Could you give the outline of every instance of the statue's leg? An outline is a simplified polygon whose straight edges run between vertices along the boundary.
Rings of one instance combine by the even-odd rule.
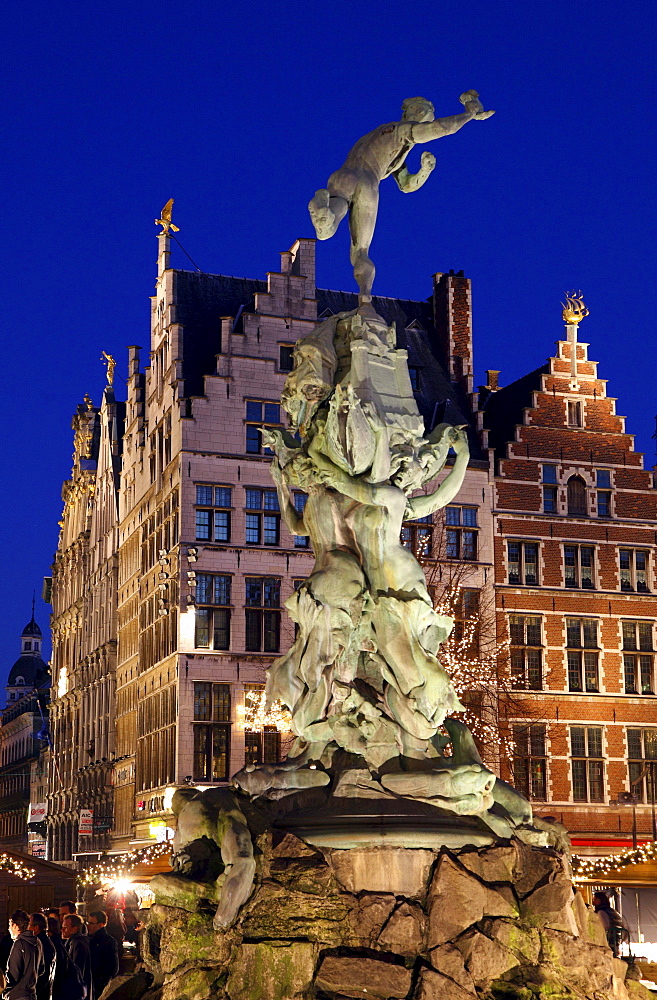
[[[237,916],[239,909],[248,899],[252,891],[256,865],[254,860],[251,836],[245,821],[239,821],[234,812],[225,828],[221,843],[221,855],[227,871],[221,890],[220,901],[213,922],[214,930],[224,930],[231,926]]]
[[[359,288],[359,299],[361,303],[370,303],[372,298],[371,292],[375,274],[375,267],[369,256],[369,248],[373,237],[378,207],[378,184],[374,178],[361,181],[354,194],[350,210],[349,219],[351,238],[350,258],[354,269],[354,276]]]
[[[339,195],[332,195],[329,189],[319,189],[308,204],[310,216],[318,239],[323,240],[329,239],[337,230],[349,207],[349,203],[347,199]]]

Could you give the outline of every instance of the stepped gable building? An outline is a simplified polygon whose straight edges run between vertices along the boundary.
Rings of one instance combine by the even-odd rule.
[[[266,667],[290,645],[294,629],[283,608],[298,581],[309,575],[313,560],[306,539],[291,537],[282,521],[258,427],[286,424],[279,402],[295,343],[327,316],[357,308],[357,295],[315,287],[315,240],[302,239],[281,255],[280,269],[261,281],[171,269],[169,236],[165,232],[159,236],[158,278],[153,299],[149,364],[141,370],[139,347],[129,348],[129,376],[120,501],[114,851],[167,834],[171,788],[187,781],[202,785],[225,781],[246,762],[278,760],[281,749],[276,727],[244,731],[244,710],[250,691],[262,692]],[[408,348],[411,377],[428,430],[437,422],[472,423],[472,371],[469,282],[460,275],[436,276],[434,295],[422,302],[374,297],[374,308],[389,322],[396,322],[399,346]],[[466,518],[469,565],[481,576],[480,559],[492,566],[492,553],[479,538],[490,535],[487,461],[473,433],[472,473],[453,516]],[[431,525],[410,525],[405,543],[430,545]],[[298,492],[295,500],[301,509],[306,497]]]
[[[42,632],[34,617],[34,607],[32,616],[20,636],[21,654],[10,670],[6,688],[6,706],[2,712],[0,731],[0,849],[27,853],[28,837],[28,807],[30,803],[30,785],[31,773],[38,759],[41,742],[47,738],[48,705],[50,689],[50,677],[47,665],[42,658]]]
[[[500,629],[510,633],[513,684],[527,706],[527,718],[507,719],[515,744],[515,782],[533,803],[538,814],[554,816],[570,830],[576,850],[611,853],[631,843],[632,811],[622,804],[636,794],[639,835],[653,837],[651,816],[657,755],[657,717],[655,663],[657,608],[657,494],[653,473],[645,470],[628,434],[585,343],[577,342],[578,323],[571,323],[548,363],[502,389],[496,386],[496,372],[482,395],[484,437],[494,459],[494,510],[495,582]]]
[[[54,558],[51,585],[53,653],[53,691],[51,716],[52,760],[49,773],[47,831],[49,860],[66,861],[94,859],[108,847],[113,814],[112,778],[113,774],[117,628],[116,609],[118,582],[118,492],[125,404],[116,401],[111,383],[113,369],[111,364],[101,404],[96,408],[87,396],[73,417],[74,449],[72,475],[63,485],[64,508],[58,547]],[[83,827],[80,831],[81,810],[85,810]]]

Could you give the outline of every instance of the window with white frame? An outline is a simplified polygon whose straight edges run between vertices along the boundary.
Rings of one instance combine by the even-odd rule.
[[[612,494],[611,489],[612,485],[611,478],[611,471],[608,469],[596,469],[596,494],[597,516],[601,518],[608,518],[612,516]]]
[[[543,509],[545,513],[557,513],[557,494],[558,476],[557,478],[558,467],[553,464],[542,464],[543,502]]]
[[[604,763],[602,745],[602,727],[570,726],[573,801],[579,802],[604,802]]]
[[[624,679],[625,694],[654,694],[655,690],[654,681],[654,654],[653,639],[654,623],[647,621],[638,621],[624,620],[622,624]]]
[[[599,660],[598,623],[597,619],[587,618],[566,618],[566,635],[568,679],[568,689],[572,692],[599,692]]]
[[[538,584],[538,543],[509,540],[507,544],[508,570],[508,583],[532,586]]]
[[[567,400],[567,418],[568,426],[573,427],[583,427],[583,410],[581,400]]]
[[[195,484],[195,496],[196,502],[195,509],[196,541],[229,542],[231,534],[231,519],[232,491],[231,487],[206,484]]]
[[[565,544],[564,549],[564,574],[565,586],[569,588],[594,589],[594,548],[590,546]]]
[[[649,566],[649,551],[640,549],[630,549],[620,548],[619,553],[620,585],[621,591],[632,592],[649,592],[648,570]]]
[[[657,780],[657,729],[643,729],[627,728],[628,765],[628,776],[631,792],[636,795],[641,802],[654,802],[657,791],[655,784]]]
[[[522,615],[509,615],[511,678],[513,688],[521,690],[542,690],[542,633],[540,616]]]
[[[546,728],[544,724],[517,724],[512,726],[513,746],[513,764],[514,786],[528,799],[545,801],[547,797],[547,779]]]

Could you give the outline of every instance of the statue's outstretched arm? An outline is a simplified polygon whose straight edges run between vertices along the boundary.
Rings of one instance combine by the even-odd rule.
[[[303,516],[298,513],[295,508],[281,468],[277,459],[274,459],[270,468],[271,474],[277,489],[280,509],[286,525],[291,533],[295,535],[307,536],[308,532],[303,521]]]
[[[431,122],[417,123],[412,126],[412,137],[415,143],[428,142],[443,136],[453,134],[459,130],[470,120],[485,120],[493,115],[495,111],[485,111],[476,91],[470,90],[461,95],[459,99],[465,108],[465,112],[458,115],[437,119]]]
[[[412,520],[416,518],[427,516],[450,503],[460,490],[467,467],[469,458],[469,452],[466,439],[466,447],[457,449],[458,443],[454,447],[457,452],[453,467],[436,491],[431,494],[418,496],[407,501],[407,513],[404,520]]]

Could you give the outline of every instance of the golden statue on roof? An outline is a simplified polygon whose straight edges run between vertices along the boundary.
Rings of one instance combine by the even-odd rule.
[[[564,322],[569,325],[578,325],[585,317],[589,315],[589,311],[583,300],[582,291],[577,292],[564,293],[566,298],[566,302],[562,303],[563,309],[562,314]]]
[[[170,231],[176,232],[180,231],[178,227],[172,223],[172,210],[174,202],[174,198],[170,198],[161,211],[161,218],[155,219],[155,225],[163,225],[163,230],[157,235],[168,235]]]
[[[107,367],[107,386],[113,386],[115,368],[117,363],[113,356],[103,351],[102,351],[100,360],[105,362]]]

